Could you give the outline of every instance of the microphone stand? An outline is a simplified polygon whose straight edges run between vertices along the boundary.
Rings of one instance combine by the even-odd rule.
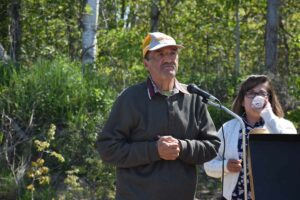
[[[227,108],[221,105],[208,100],[207,98],[203,98],[203,102],[210,105],[225,111],[226,112],[230,115],[237,119],[239,122],[242,128],[242,137],[243,155],[243,162],[244,178],[243,176],[244,184],[244,199],[247,200],[248,193],[247,186],[247,168],[246,149],[246,130],[245,125],[241,117]]]

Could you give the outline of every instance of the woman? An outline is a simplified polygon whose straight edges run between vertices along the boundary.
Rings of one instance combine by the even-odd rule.
[[[248,141],[248,136],[250,131],[256,128],[263,128],[272,133],[289,133],[296,134],[297,132],[293,124],[289,121],[283,118],[284,114],[273,87],[269,78],[263,75],[251,75],[243,82],[233,104],[233,111],[237,114],[242,117],[244,123],[246,128],[246,141]],[[242,133],[241,126],[237,119],[232,119],[223,125],[225,144],[224,167],[224,176],[223,199],[230,200],[244,200],[244,191],[243,176],[244,174],[242,158],[243,151],[242,146]],[[212,177],[218,178],[222,178],[222,157],[224,149],[224,140],[222,134],[222,127],[218,132],[218,136],[222,142],[217,157],[210,161],[204,164],[204,168],[207,174]],[[247,192],[248,199],[251,199],[251,190],[249,182],[249,174],[247,173]],[[255,104],[258,98],[262,98],[262,106]]]

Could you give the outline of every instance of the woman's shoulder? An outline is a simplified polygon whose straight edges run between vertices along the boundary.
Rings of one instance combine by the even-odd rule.
[[[232,119],[226,122],[222,125],[225,132],[231,133],[234,129],[235,130],[240,127],[239,119],[238,121],[235,117],[234,119]],[[221,132],[222,131],[222,127],[221,127],[218,132]]]
[[[238,125],[239,125],[239,120],[235,118],[233,119],[232,119],[228,121],[223,124],[224,127],[232,127]]]

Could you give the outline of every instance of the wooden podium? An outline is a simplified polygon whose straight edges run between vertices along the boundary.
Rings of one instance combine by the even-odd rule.
[[[248,159],[251,185],[253,199],[258,200],[300,200],[300,134],[250,134],[249,137]]]

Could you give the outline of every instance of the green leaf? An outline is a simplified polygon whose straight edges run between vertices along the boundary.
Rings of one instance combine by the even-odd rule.
[[[93,12],[91,5],[90,4],[86,4],[85,9],[85,13],[89,15],[92,15],[92,10]]]
[[[3,132],[0,132],[0,144],[1,144],[4,136]]]

